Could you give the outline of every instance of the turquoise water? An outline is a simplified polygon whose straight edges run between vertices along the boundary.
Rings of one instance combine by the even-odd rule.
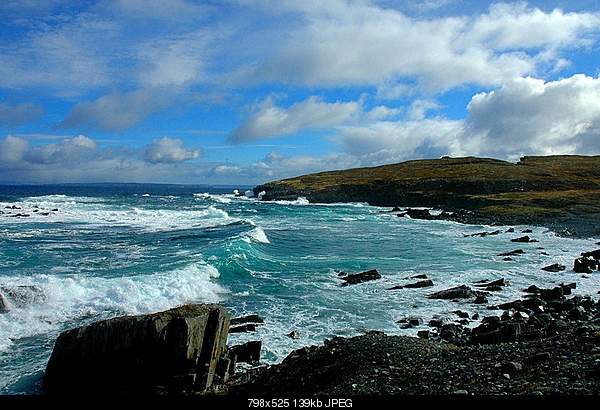
[[[63,330],[105,318],[158,311],[189,302],[221,302],[236,315],[259,313],[267,322],[255,333],[230,336],[230,344],[255,339],[263,340],[263,360],[277,362],[294,349],[338,335],[352,335],[377,328],[393,334],[413,334],[420,329],[401,330],[394,322],[407,315],[417,315],[427,320],[434,315],[457,319],[451,312],[457,309],[488,314],[484,306],[425,299],[428,292],[483,279],[508,278],[513,285],[490,298],[490,304],[519,296],[521,288],[534,284],[545,286],[566,281],[577,281],[580,294],[596,293],[600,285],[600,275],[581,276],[568,271],[559,274],[540,271],[543,266],[557,262],[570,266],[574,257],[584,250],[595,249],[594,240],[561,239],[543,228],[533,228],[538,244],[515,244],[508,241],[526,227],[516,227],[518,233],[467,239],[462,235],[492,228],[439,221],[417,221],[380,212],[384,209],[361,204],[311,204],[301,198],[296,201],[262,202],[252,198],[234,196],[229,188],[147,185],[120,185],[46,187],[0,187],[0,211],[30,213],[29,218],[13,218],[0,214],[0,287],[9,288],[32,284],[43,292],[43,298],[33,297],[0,316],[0,393],[39,393],[40,379],[57,335]],[[383,274],[382,280],[342,288],[336,270],[351,272],[376,268]],[[386,291],[388,287],[405,282],[404,277],[426,272],[435,283],[435,288]],[[497,253],[523,248],[527,254],[505,263]],[[294,341],[285,334],[298,329],[301,337]],[[44,217],[33,209],[57,210]],[[23,208],[18,211],[5,209],[12,204]]]

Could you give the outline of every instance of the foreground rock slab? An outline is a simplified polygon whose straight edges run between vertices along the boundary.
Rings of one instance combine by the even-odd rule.
[[[225,349],[229,327],[230,315],[222,306],[211,304],[184,305],[167,311],[147,315],[127,316],[102,321],[63,332],[58,338],[47,366],[44,378],[44,387],[49,394],[100,393],[113,395],[124,394],[150,394],[161,392],[206,391],[212,386],[220,356]]]

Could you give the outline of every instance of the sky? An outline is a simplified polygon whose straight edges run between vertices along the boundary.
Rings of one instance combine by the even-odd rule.
[[[600,0],[488,2],[477,0],[302,0],[80,0],[2,0],[0,10],[0,184],[30,184],[98,182],[139,182],[249,185],[319,171],[388,164],[412,159],[475,155],[515,161],[525,155],[600,154]]]

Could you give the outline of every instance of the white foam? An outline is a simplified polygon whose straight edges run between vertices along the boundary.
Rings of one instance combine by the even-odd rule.
[[[244,234],[243,238],[242,239],[249,243],[253,241],[260,243],[268,244],[271,243],[263,229],[261,227],[257,227],[253,229]]]
[[[203,262],[198,262],[170,271],[151,274],[112,278],[95,277],[84,275],[37,275],[25,277],[2,277],[2,286],[34,285],[41,288],[47,297],[45,303],[32,304],[20,309],[16,308],[0,316],[0,351],[5,350],[14,340],[52,331],[65,322],[88,317],[105,315],[107,311],[122,314],[138,314],[159,311],[190,302],[202,302],[211,303],[218,302],[227,291],[212,280],[220,275],[217,269]]]

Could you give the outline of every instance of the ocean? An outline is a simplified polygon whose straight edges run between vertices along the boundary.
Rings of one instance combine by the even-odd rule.
[[[426,299],[427,293],[480,280],[508,279],[512,285],[490,296],[490,305],[520,297],[522,289],[532,284],[542,286],[577,281],[577,294],[596,294],[600,284],[598,274],[583,278],[571,271],[573,259],[581,252],[597,248],[594,239],[565,239],[541,227],[531,227],[538,243],[510,243],[526,226],[515,226],[515,232],[483,237],[467,237],[463,235],[496,228],[441,221],[410,220],[385,212],[390,210],[359,203],[341,204],[312,204],[302,197],[294,201],[261,202],[254,198],[234,196],[232,187],[126,184],[102,185],[0,186],[0,259],[0,290],[4,293],[20,288],[22,295],[7,313],[0,314],[0,394],[40,393],[43,370],[60,331],[118,315],[155,312],[187,303],[218,302],[229,308],[234,316],[256,313],[266,320],[254,333],[231,334],[229,344],[259,339],[263,341],[262,361],[269,363],[279,362],[294,349],[323,342],[327,337],[356,335],[369,330],[381,330],[391,334],[415,335],[435,315],[456,321],[455,309],[489,316],[485,305]],[[352,273],[377,268],[383,277],[379,280],[341,288],[340,271]],[[425,289],[386,290],[392,286],[415,281],[404,279],[425,272],[436,286]],[[414,329],[401,329],[396,321],[407,316],[420,316],[425,324]],[[526,252],[507,262],[496,254],[520,248]],[[543,272],[541,267],[554,263],[563,263],[568,270],[558,273]],[[300,333],[297,340],[286,335],[295,329]],[[15,213],[27,213],[29,217],[10,217]]]

